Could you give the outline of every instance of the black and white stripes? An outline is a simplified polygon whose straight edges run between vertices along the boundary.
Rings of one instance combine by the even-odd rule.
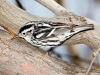
[[[55,47],[60,45],[68,39],[70,38],[77,33],[78,33],[85,30],[93,29],[93,25],[92,24],[88,24],[81,26],[81,25],[74,28],[65,24],[65,23],[52,22],[46,21],[33,21],[26,23],[19,31],[19,36],[23,38],[30,43],[35,46],[42,48],[50,48]]]

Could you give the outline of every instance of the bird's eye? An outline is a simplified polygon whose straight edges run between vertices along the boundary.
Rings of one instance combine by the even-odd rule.
[[[25,33],[22,34],[25,35]]]

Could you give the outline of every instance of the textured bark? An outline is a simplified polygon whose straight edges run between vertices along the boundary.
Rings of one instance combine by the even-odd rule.
[[[85,23],[94,24],[95,28],[94,30],[91,30],[84,32],[79,33],[74,36],[70,39],[65,42],[65,44],[77,44],[82,43],[90,45],[95,50],[99,48],[100,42],[100,38],[99,34],[100,30],[99,31],[100,26],[99,24],[87,18],[76,15],[75,14],[70,12],[66,9],[62,7],[52,0],[35,0],[37,1],[45,6],[58,15],[57,17],[53,18],[41,18],[34,15],[32,15],[10,3],[9,0],[0,0],[0,25],[10,32],[8,32],[0,30],[0,74],[3,75],[77,75],[81,75],[83,74],[79,74],[82,73],[84,74],[86,71],[86,69],[80,67],[63,61],[57,58],[50,56],[50,55],[45,56],[43,55],[47,53],[41,49],[35,47],[31,45],[24,40],[18,37],[12,39],[13,36],[17,35],[18,32],[21,26],[27,22],[32,21],[44,20],[56,22],[63,22],[69,24],[83,24]],[[94,71],[90,73],[92,74],[90,75],[98,75],[100,71]],[[51,4],[52,2],[52,6]],[[59,9],[56,9],[57,8]]]

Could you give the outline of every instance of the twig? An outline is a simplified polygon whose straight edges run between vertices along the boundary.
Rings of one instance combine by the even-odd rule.
[[[95,52],[94,52],[93,56],[94,54],[94,56],[92,60],[86,73],[86,75],[88,75],[93,63],[96,57],[100,50],[100,48]]]
[[[98,53],[98,57],[99,67],[100,65],[100,55]]]

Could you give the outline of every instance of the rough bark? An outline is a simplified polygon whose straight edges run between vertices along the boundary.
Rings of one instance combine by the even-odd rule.
[[[0,30],[0,74],[3,75],[77,75],[81,75],[83,74],[79,74],[82,73],[84,74],[86,71],[86,69],[80,67],[60,60],[60,59],[50,56],[44,56],[44,55],[46,52],[41,49],[35,47],[31,45],[24,40],[18,37],[13,39],[11,38],[17,34],[21,26],[27,22],[32,21],[44,20],[56,22],[63,22],[69,24],[84,24],[82,23],[94,24],[94,30],[91,30],[84,32],[79,33],[74,36],[70,39],[65,42],[64,44],[78,44],[82,43],[86,44],[90,46],[95,50],[99,48],[100,42],[99,32],[100,32],[99,27],[100,29],[99,23],[97,23],[91,20],[84,17],[79,16],[73,13],[62,7],[52,0],[35,0],[37,1],[58,15],[57,17],[53,18],[41,18],[34,15],[32,15],[21,9],[17,7],[13,4],[8,1],[10,0],[0,0],[0,25],[10,32]],[[100,71],[94,71],[90,73],[92,74],[90,75],[97,75],[100,73],[96,73]],[[52,6],[51,4],[52,2]]]

